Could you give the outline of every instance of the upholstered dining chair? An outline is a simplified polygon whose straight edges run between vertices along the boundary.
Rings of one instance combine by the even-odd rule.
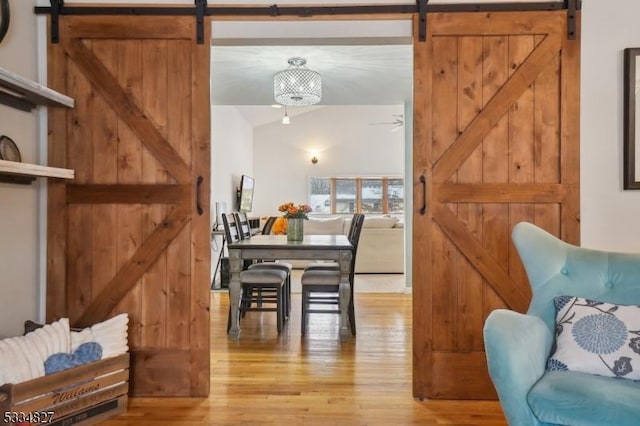
[[[325,313],[340,314],[340,307],[339,287],[341,274],[337,265],[325,264],[319,264],[305,269],[301,277],[302,299],[301,334],[305,336],[309,313]],[[364,220],[364,214],[354,214],[348,236],[353,248],[349,275],[350,289],[350,295],[348,309],[349,322],[352,335],[356,336],[356,323],[354,297],[355,265],[359,240]],[[313,308],[312,305],[319,305],[323,308]]]
[[[240,276],[241,290],[241,299],[239,309],[239,315],[241,319],[247,311],[271,311],[276,312],[277,330],[280,334],[285,322],[286,310],[285,285],[287,278],[287,273],[281,269],[267,268],[249,269],[241,271]],[[223,212],[222,217],[226,237],[229,244],[240,241],[240,234],[234,217]],[[227,328],[227,333],[230,329],[231,321],[231,307],[230,305]],[[254,291],[256,289],[265,291]]]
[[[532,291],[532,299],[526,314],[500,309],[493,311],[485,321],[484,340],[489,372],[509,424],[516,426],[545,425],[606,425],[627,426],[640,424],[640,382],[626,378],[640,365],[640,254],[619,253],[587,249],[568,244],[533,224],[522,222],[513,227],[512,239],[525,268]]]
[[[256,259],[251,263],[249,264],[247,269],[251,270],[256,269],[272,269],[284,271],[287,274],[285,282],[284,294],[285,300],[285,306],[284,308],[285,318],[289,318],[291,307],[291,274],[293,267],[290,263],[278,261],[264,261],[261,259]],[[238,227],[240,238],[244,240],[251,238],[252,234],[248,219],[246,213],[240,212],[233,213],[237,227]],[[250,290],[258,293],[252,298],[259,303],[265,293],[271,291],[270,289],[256,287]]]

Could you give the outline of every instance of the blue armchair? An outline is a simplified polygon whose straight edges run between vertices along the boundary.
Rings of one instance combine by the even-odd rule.
[[[484,339],[489,372],[509,424],[513,426],[544,425],[613,425],[620,426],[640,424],[640,383],[636,381],[569,371],[546,371],[546,362],[554,344],[555,315],[554,298],[561,295],[578,296],[609,303],[640,305],[640,254],[615,253],[581,248],[566,243],[532,224],[523,222],[514,227],[512,238],[527,272],[533,296],[526,315],[503,309],[493,311],[487,318],[484,328]]]

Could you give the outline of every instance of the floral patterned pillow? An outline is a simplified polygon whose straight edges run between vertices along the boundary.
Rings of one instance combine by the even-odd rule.
[[[556,310],[556,350],[547,362],[547,370],[567,370],[635,380],[640,380],[640,306],[611,304],[578,297],[561,296],[554,299]]]

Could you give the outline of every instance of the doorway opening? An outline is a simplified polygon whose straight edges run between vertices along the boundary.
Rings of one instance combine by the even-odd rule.
[[[356,270],[356,289],[372,292],[405,292],[411,288],[411,261],[413,62],[412,21],[405,18],[401,20],[321,21],[304,22],[226,21],[213,23],[211,55],[212,142],[211,177],[211,206],[213,227],[217,226],[217,210],[223,208],[228,212],[238,209],[235,195],[243,175],[253,176],[255,183],[253,206],[249,214],[258,220],[279,214],[276,207],[285,202],[308,203],[312,208],[311,218],[320,219],[341,217],[348,219],[355,211],[380,219],[377,225],[394,229],[372,230],[361,237]],[[281,106],[274,101],[274,75],[288,66],[288,59],[297,57],[305,58],[307,68],[321,75],[323,97],[318,104],[307,106]],[[214,236],[212,243],[212,289],[224,288],[227,283],[222,236]],[[294,271],[293,292],[300,288],[295,282],[302,269]]]

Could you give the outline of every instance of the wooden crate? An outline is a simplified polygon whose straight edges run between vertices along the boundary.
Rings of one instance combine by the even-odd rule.
[[[35,420],[51,425],[92,425],[126,411],[127,407],[129,380],[129,353],[120,356],[94,362],[18,384],[7,384],[0,387],[0,407],[3,413],[0,424],[16,424],[15,420],[28,420],[23,424],[38,424]]]

